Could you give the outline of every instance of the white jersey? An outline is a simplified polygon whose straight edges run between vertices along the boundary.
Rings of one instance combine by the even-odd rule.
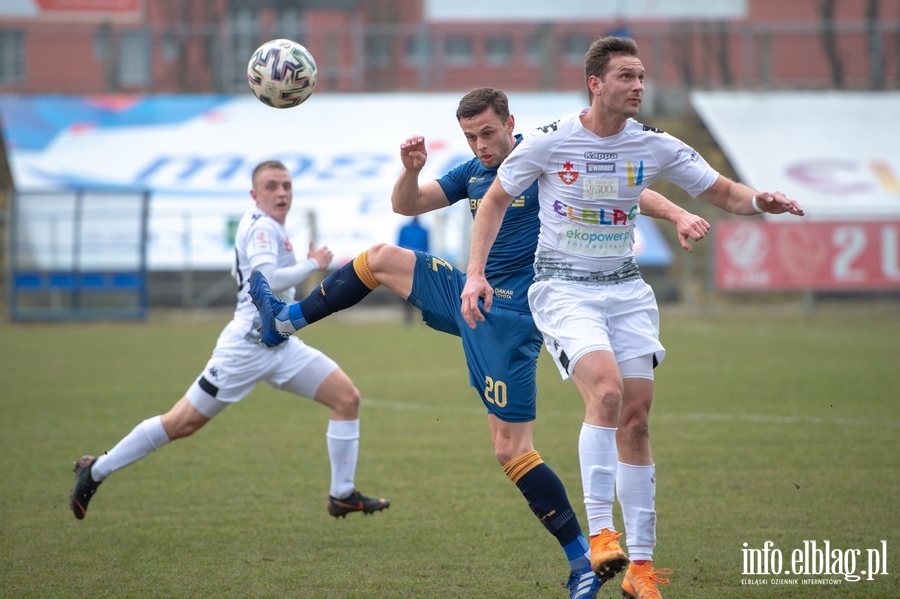
[[[284,226],[266,214],[257,207],[253,207],[246,212],[240,221],[236,232],[235,243],[236,260],[232,267],[232,274],[238,283],[237,304],[235,311],[234,320],[242,324],[246,323],[248,331],[259,314],[249,295],[249,279],[252,271],[266,264],[274,264],[276,268],[290,267],[296,264],[293,248]],[[284,302],[293,303],[295,295],[295,287],[291,287],[278,294]]]
[[[538,179],[541,224],[535,262],[536,280],[602,281],[607,274],[632,264],[635,223],[640,212],[639,197],[644,189],[658,179],[666,179],[681,187],[695,197],[710,187],[719,176],[697,152],[679,140],[661,131],[629,119],[621,133],[602,138],[585,128],[576,112],[565,116],[558,121],[530,132],[501,165],[497,175],[506,193],[516,196]]]
[[[247,211],[238,225],[235,241],[236,258],[231,271],[239,286],[234,317],[221,332],[212,355],[203,372],[186,392],[186,397],[201,413],[211,418],[221,411],[227,403],[238,401],[251,392],[257,383],[264,381],[275,388],[314,398],[318,387],[325,378],[339,366],[321,352],[306,345],[296,337],[292,337],[282,344],[270,349],[259,341],[258,312],[248,293],[248,280],[252,271],[268,264],[281,268],[290,267],[296,264],[292,246],[284,226],[255,207]],[[286,302],[293,302],[295,288],[291,287],[279,294]]]

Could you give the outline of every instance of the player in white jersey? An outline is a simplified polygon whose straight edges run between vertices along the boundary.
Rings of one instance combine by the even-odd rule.
[[[634,40],[607,36],[593,43],[585,59],[586,81],[591,100],[590,108],[534,131],[513,151],[499,169],[497,178],[483,199],[473,229],[467,280],[462,296],[462,313],[470,327],[483,320],[479,300],[488,312],[493,291],[484,276],[484,264],[504,214],[515,194],[538,178],[541,228],[535,259],[535,281],[528,294],[536,325],[564,378],[571,377],[585,401],[585,418],[579,438],[579,454],[591,542],[592,565],[598,576],[611,576],[627,567],[622,587],[625,597],[648,599],[660,597],[657,583],[668,583],[652,565],[652,553],[656,543],[655,474],[649,440],[649,413],[653,395],[653,369],[665,355],[659,340],[658,311],[652,289],[642,280],[633,256],[633,229],[639,213],[638,196],[654,180],[666,179],[728,212],[741,215],[788,213],[803,216],[801,205],[778,192],[757,191],[718,175],[693,149],[661,131],[635,122],[643,94],[644,69]],[[616,495],[622,507],[630,559],[621,548],[613,526],[612,509]]]
[[[252,175],[253,188],[250,193],[256,204],[242,217],[237,230],[235,244],[236,260],[231,270],[238,284],[237,305],[233,320],[226,325],[204,370],[178,402],[166,413],[143,421],[111,449],[98,457],[84,456],[75,463],[76,480],[70,495],[70,506],[76,518],[83,519],[90,501],[101,482],[114,472],[148,455],[171,441],[191,435],[230,405],[248,395],[259,382],[265,382],[274,388],[313,399],[329,408],[330,416],[326,437],[332,472],[328,506],[329,513],[337,518],[352,512],[372,513],[387,508],[390,503],[387,499],[366,497],[355,488],[354,481],[359,445],[359,392],[348,377],[331,358],[294,337],[280,346],[269,348],[259,341],[258,313],[247,292],[249,275],[254,269],[265,273],[273,289],[286,301],[293,301],[296,286],[312,273],[329,265],[333,256],[327,248],[314,249],[310,243],[308,259],[298,264],[285,228],[285,220],[292,204],[292,183],[289,171],[278,160],[258,164]]]

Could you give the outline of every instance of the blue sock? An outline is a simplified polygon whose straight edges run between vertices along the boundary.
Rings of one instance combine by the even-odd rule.
[[[309,324],[304,317],[299,302],[294,303],[286,306],[276,315],[276,319],[281,321],[290,320],[295,329],[298,330]]]
[[[583,534],[579,534],[577,538],[565,545],[563,547],[572,570],[582,570],[590,566],[590,561],[587,556],[589,549],[589,545]]]

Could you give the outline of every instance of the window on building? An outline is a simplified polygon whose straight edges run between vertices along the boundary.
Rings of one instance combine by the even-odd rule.
[[[472,63],[472,43],[470,38],[465,36],[451,36],[446,39],[444,44],[445,52],[444,56],[447,63],[451,65],[467,65]]]
[[[25,66],[24,36],[22,31],[18,30],[0,30],[0,83],[17,83],[24,82],[25,78]]]
[[[121,31],[119,38],[119,76],[118,80],[121,85],[126,86],[149,87],[151,82],[150,55],[150,38],[146,31]]]
[[[486,50],[485,59],[488,64],[493,65],[504,65],[509,64],[512,60],[512,42],[510,38],[504,37],[493,37],[487,39],[486,46]]]
[[[371,34],[366,36],[366,52],[365,59],[367,63],[373,66],[388,66],[392,64],[392,36],[383,34]]]
[[[544,46],[545,39],[539,36],[535,36],[528,39],[526,45],[526,51],[525,55],[527,63],[534,65],[543,64],[545,51]]]
[[[299,43],[303,43],[300,41],[304,36],[305,30],[301,13],[296,7],[287,7],[282,10],[280,17],[276,25],[276,30],[279,37],[297,41]]]
[[[96,28],[93,39],[93,54],[95,59],[99,61],[105,61],[109,49],[111,33],[111,26],[107,23],[105,23]]]
[[[407,39],[406,44],[405,59],[408,64],[416,66],[423,66],[428,64],[431,58],[431,49],[429,40],[427,36],[418,35]]]
[[[589,37],[577,35],[573,35],[566,38],[564,42],[564,61],[571,64],[583,64],[587,52],[593,40]]]
[[[169,30],[164,33],[161,39],[161,44],[160,49],[163,59],[170,61],[177,59],[180,55],[180,47],[179,42],[174,31]]]

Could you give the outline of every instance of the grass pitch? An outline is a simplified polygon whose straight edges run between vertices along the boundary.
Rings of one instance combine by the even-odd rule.
[[[168,410],[204,366],[227,316],[210,320],[153,320],[148,324],[0,325],[0,446],[4,460],[0,525],[0,597],[562,598],[567,570],[562,551],[534,518],[493,457],[485,416],[468,379],[458,339],[417,326],[361,324],[335,318],[304,330],[303,339],[337,359],[363,393],[362,436],[357,483],[362,492],[390,497],[392,508],[373,516],[333,520],[324,509],[330,476],[324,436],[328,413],[322,406],[262,386],[198,432],[113,475],[100,488],[84,521],[76,521],[68,508],[72,463],[79,455],[107,450],[143,419]],[[900,320],[896,317],[745,318],[733,323],[664,313],[662,338],[669,355],[658,371],[652,430],[657,473],[658,545],[655,564],[674,569],[665,598],[896,597],[899,591],[900,509],[900,367]],[[540,394],[535,446],[564,481],[584,527],[576,448],[583,408],[574,386],[561,381],[546,354],[540,359]],[[867,569],[866,550],[886,547],[886,573],[851,583],[842,576],[745,575],[744,549],[760,549],[770,540],[789,570],[793,550],[826,540],[845,557],[860,549],[855,571]],[[619,597],[618,579],[599,592],[601,597]],[[818,577],[842,584],[801,584]]]

